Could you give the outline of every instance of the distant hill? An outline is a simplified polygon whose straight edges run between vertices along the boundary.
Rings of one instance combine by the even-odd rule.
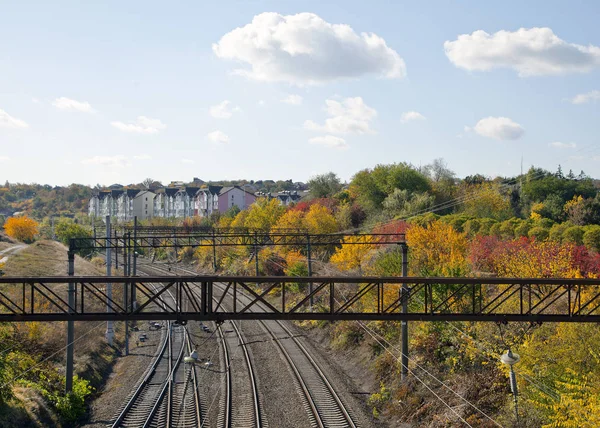
[[[66,187],[34,184],[7,183],[2,187],[0,187],[0,215],[8,216],[18,212],[24,212],[33,217],[40,219],[50,215],[73,216],[77,214],[87,213],[88,201],[92,193],[92,188],[88,186],[77,184],[72,184]]]

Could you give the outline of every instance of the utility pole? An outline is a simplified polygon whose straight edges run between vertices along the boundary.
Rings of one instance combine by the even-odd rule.
[[[509,365],[510,369],[510,385],[513,395],[515,415],[516,425],[519,428],[520,424],[518,409],[518,389],[516,379],[516,375],[514,371],[513,366],[520,361],[520,356],[509,349],[506,353],[501,356],[502,363]]]
[[[111,251],[111,229],[110,216],[106,216],[106,276],[109,277],[112,275],[111,268],[112,268]],[[114,337],[113,321],[107,321],[107,326],[105,334],[106,339],[109,346],[112,346]],[[109,313],[113,312],[111,301],[112,301],[112,283],[107,283],[106,285],[107,305],[106,312]],[[118,269],[118,263],[117,266]]]
[[[66,369],[66,374],[65,387],[66,393],[72,392],[73,378],[73,369],[74,337],[74,321],[70,319],[67,323]],[[75,282],[69,282],[68,287],[68,307],[69,305],[68,313],[75,313]],[[68,276],[74,276],[74,265],[75,257],[73,241],[71,239],[68,255]]]
[[[408,345],[408,323],[406,320],[402,320],[401,325],[401,345],[402,349],[401,362],[401,379],[406,381],[408,374],[408,354],[409,350]],[[402,254],[402,277],[408,277],[408,247],[405,243],[401,244]],[[409,290],[406,284],[402,283],[401,290],[402,314],[408,314],[408,296]]]

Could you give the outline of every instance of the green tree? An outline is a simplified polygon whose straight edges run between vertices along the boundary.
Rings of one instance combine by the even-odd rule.
[[[484,183],[479,185],[468,186],[465,190],[463,210],[464,214],[471,217],[488,218],[499,220],[504,220],[512,217],[512,212],[508,196],[503,193],[499,185],[495,183]]]
[[[331,197],[337,193],[342,189],[342,185],[340,179],[336,174],[332,172],[328,172],[328,173],[315,176],[309,179],[308,183],[310,195],[314,198],[318,198]]]
[[[90,230],[72,221],[72,220],[63,218],[58,221],[55,226],[55,232],[58,240],[67,246],[70,244],[70,240],[76,238],[84,238],[83,244],[88,247],[92,247],[93,243],[92,239],[93,235]],[[90,256],[95,252],[90,248],[78,251],[81,256],[88,257]]]
[[[588,248],[592,249],[597,252],[600,252],[600,225],[593,225],[588,227],[583,236],[583,242]]]

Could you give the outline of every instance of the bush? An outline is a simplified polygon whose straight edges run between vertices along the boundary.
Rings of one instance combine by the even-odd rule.
[[[534,227],[528,232],[528,236],[534,238],[538,241],[543,241],[547,239],[548,239],[549,234],[549,230],[545,228],[537,226],[535,227]]]
[[[523,221],[514,229],[515,237],[524,237],[528,236],[528,233],[532,227],[532,224],[528,221]]]
[[[490,218],[482,218],[481,220],[479,232],[480,235],[490,235],[491,233],[490,229],[493,225],[497,223],[497,220]]]
[[[488,235],[499,237],[501,236],[500,227],[501,227],[501,223],[495,223],[490,226]]]
[[[481,227],[481,219],[470,219],[472,220],[467,220],[463,225],[463,229],[467,236],[472,237],[476,236],[479,232]]]
[[[71,392],[65,395],[59,394],[51,394],[47,397],[57,410],[62,420],[69,424],[73,424],[80,420],[86,413],[85,400],[93,391],[93,389],[87,380],[74,376],[73,383],[73,388]]]
[[[563,236],[564,231],[572,225],[570,222],[565,222],[563,223],[557,223],[553,225],[552,226],[550,230],[549,237],[551,240],[559,243],[562,242]]]
[[[11,217],[4,223],[4,228],[8,236],[10,237],[26,243],[32,243],[38,232],[38,223],[27,216],[21,216],[19,217]]]
[[[519,220],[514,219],[510,219],[500,223],[499,231],[501,239],[513,239],[515,236],[515,229],[518,224],[519,224]]]
[[[535,221],[535,226],[538,227],[547,228],[547,229],[551,228],[554,223],[554,221],[549,218],[541,218]]]
[[[564,230],[562,237],[562,241],[565,243],[573,243],[577,245],[582,245],[583,243],[584,229],[580,226],[571,226]]]
[[[585,246],[597,252],[600,252],[600,226],[596,225],[593,225],[588,227],[583,236],[583,242]]]

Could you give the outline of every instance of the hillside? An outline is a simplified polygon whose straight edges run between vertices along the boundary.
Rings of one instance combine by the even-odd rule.
[[[3,380],[0,394],[4,400],[0,407],[0,427],[31,426],[72,426],[75,421],[84,416],[86,410],[83,401],[93,390],[101,387],[105,372],[116,356],[115,350],[108,347],[103,339],[105,323],[76,323],[75,328],[77,345],[75,355],[75,373],[80,377],[76,382],[76,394],[68,401],[64,402],[64,344],[66,340],[66,324],[62,322],[52,323],[31,322],[0,326],[0,338],[1,342],[0,365]],[[38,241],[9,256],[3,269],[7,276],[49,276],[66,274],[67,250],[64,245],[53,241]],[[103,272],[89,261],[77,256],[75,263],[77,273],[83,275],[97,275]],[[64,289],[57,287],[56,292],[65,293]],[[123,335],[119,327],[116,334]],[[116,351],[120,342],[116,341]]]

